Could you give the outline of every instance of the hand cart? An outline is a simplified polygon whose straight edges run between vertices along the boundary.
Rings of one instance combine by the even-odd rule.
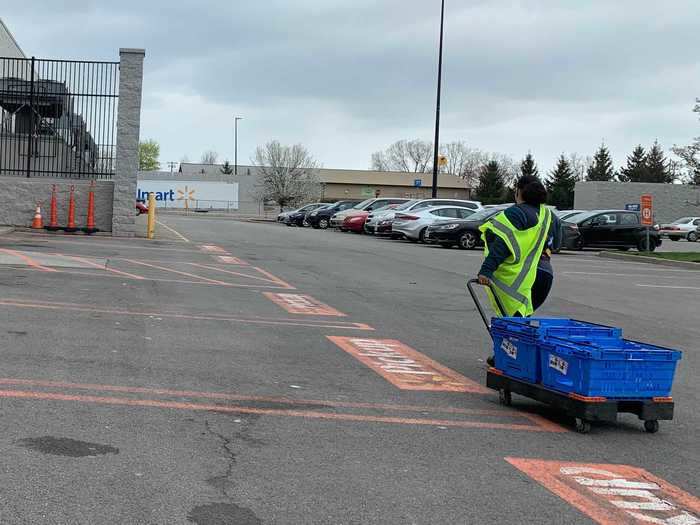
[[[674,403],[671,397],[639,399],[610,399],[603,397],[588,397],[573,393],[562,393],[537,384],[510,377],[491,365],[487,370],[486,387],[499,391],[499,400],[502,405],[512,406],[512,392],[538,401],[553,407],[575,419],[575,427],[577,431],[584,434],[590,431],[592,422],[616,422],[618,413],[632,413],[644,421],[644,429],[651,434],[659,430],[659,420],[673,420]],[[474,285],[479,284],[477,278],[467,282],[467,288],[491,337],[491,327],[485,311],[474,290]],[[496,295],[494,296],[499,310],[505,312]]]

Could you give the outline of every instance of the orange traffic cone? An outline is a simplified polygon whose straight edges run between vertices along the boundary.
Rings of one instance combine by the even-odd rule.
[[[57,213],[57,204],[56,185],[53,185],[51,200],[50,209],[50,223],[45,227],[49,231],[56,231],[60,229],[58,224]]]
[[[69,199],[68,216],[68,223],[64,230],[71,233],[77,231],[78,229],[75,224],[75,205],[74,190],[74,186],[71,186],[70,191]]]
[[[94,208],[94,181],[90,184],[90,189],[88,193],[88,201],[87,222],[86,226],[83,230],[85,233],[90,234],[97,232],[99,230],[95,227]]]
[[[43,229],[43,221],[41,213],[40,205],[38,203],[37,205],[31,227],[33,229]]]

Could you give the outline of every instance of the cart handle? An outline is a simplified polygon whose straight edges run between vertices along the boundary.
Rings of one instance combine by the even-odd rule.
[[[472,279],[467,281],[467,287],[470,294],[474,302],[488,332],[491,334],[490,324],[487,316],[482,305],[477,296],[474,289],[474,284],[480,284],[478,279]],[[500,311],[500,313],[503,317],[505,311],[501,302],[497,295],[493,294],[497,306]]]

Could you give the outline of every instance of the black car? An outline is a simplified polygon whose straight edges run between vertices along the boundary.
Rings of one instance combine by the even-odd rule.
[[[361,201],[359,200],[343,200],[312,211],[306,214],[306,220],[309,225],[316,229],[328,229],[330,222],[330,217],[336,213],[353,207]]]
[[[654,251],[662,242],[658,230],[641,224],[640,216],[638,212],[619,210],[596,210],[572,216],[569,223],[575,225],[578,229],[578,236],[566,236],[565,241],[568,249],[576,249],[580,250],[587,247],[600,248],[614,248],[626,251],[631,248],[635,248],[641,251]],[[650,242],[647,247],[647,234]]]
[[[482,209],[471,215],[468,219],[448,222],[444,222],[428,227],[425,234],[425,241],[438,244],[446,248],[450,248],[455,245],[462,249],[473,249],[484,244],[483,243],[479,229],[487,220],[512,204],[488,208]]]
[[[288,226],[298,226],[300,227],[309,225],[305,221],[306,215],[310,212],[328,205],[328,203],[312,203],[305,206],[295,211],[290,212],[284,217],[283,222]]]

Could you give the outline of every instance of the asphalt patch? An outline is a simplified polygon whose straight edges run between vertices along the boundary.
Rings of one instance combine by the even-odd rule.
[[[258,525],[263,523],[250,509],[245,508],[229,503],[214,503],[198,506],[192,509],[188,515],[188,520],[198,525]]]
[[[112,446],[86,442],[72,439],[49,436],[19,439],[14,443],[27,449],[47,454],[74,457],[93,457],[98,455],[115,454],[119,454],[119,449]]]

